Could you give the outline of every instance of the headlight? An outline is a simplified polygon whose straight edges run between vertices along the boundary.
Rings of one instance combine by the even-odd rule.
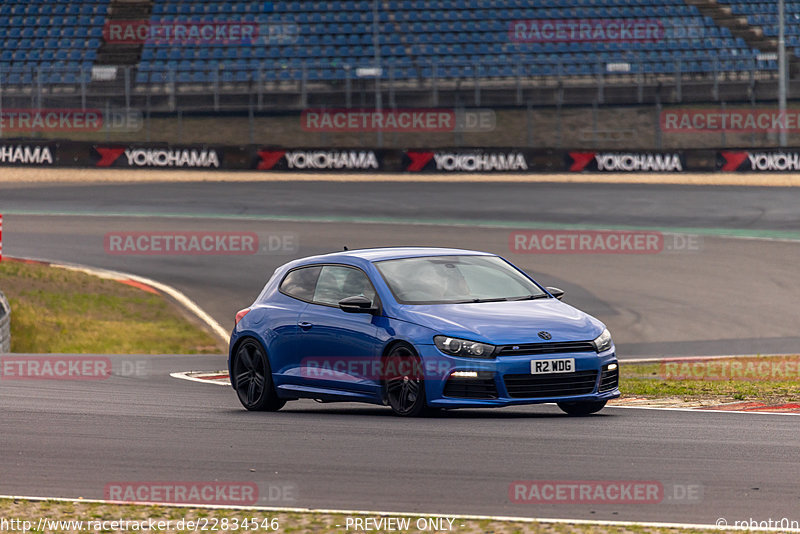
[[[434,344],[444,353],[456,356],[474,358],[491,358],[495,348],[493,345],[440,335],[434,337]]]
[[[609,350],[612,346],[612,338],[610,332],[606,328],[597,338],[593,340],[593,343],[597,352],[600,353]]]

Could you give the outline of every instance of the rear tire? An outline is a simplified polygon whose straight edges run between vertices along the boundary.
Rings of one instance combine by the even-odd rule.
[[[557,403],[559,408],[566,413],[572,416],[586,416],[598,412],[604,408],[607,401],[603,400],[604,401],[576,402],[565,402]]]
[[[425,414],[427,410],[425,394],[425,386],[421,362],[411,346],[403,343],[395,346],[384,359],[385,390],[388,403],[395,415],[406,417],[417,417]]]
[[[255,339],[248,338],[239,344],[233,361],[232,370],[237,395],[241,403],[249,411],[276,411],[285,405],[285,400],[280,399],[276,393],[268,360],[263,348]]]

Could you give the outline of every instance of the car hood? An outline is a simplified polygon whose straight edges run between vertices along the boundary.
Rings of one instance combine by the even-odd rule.
[[[429,328],[440,334],[499,345],[540,342],[539,332],[546,331],[550,333],[552,342],[592,340],[602,333],[604,325],[595,318],[556,299],[550,298],[530,301],[421,305],[403,305],[398,308],[397,318]]]

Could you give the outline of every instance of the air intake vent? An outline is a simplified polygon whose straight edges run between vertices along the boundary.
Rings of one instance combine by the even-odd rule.
[[[573,341],[567,342],[532,343],[526,344],[499,346],[497,356],[524,355],[534,355],[563,353],[582,352],[595,352],[594,344],[590,341]]]

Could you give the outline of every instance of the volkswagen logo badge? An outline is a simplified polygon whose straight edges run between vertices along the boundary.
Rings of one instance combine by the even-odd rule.
[[[538,332],[538,334],[539,337],[544,340],[548,340],[552,339],[552,335],[548,332],[546,331],[542,331]]]

